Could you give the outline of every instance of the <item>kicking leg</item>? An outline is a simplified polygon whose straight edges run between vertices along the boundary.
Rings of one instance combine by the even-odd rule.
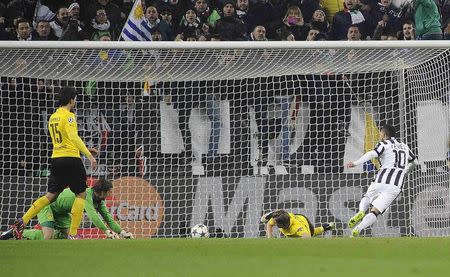
[[[361,200],[359,206],[359,212],[349,220],[348,225],[349,228],[353,228],[354,227],[364,218],[365,214],[365,213],[369,207],[371,202],[369,197],[365,195]]]
[[[369,213],[362,219],[361,223],[354,228],[352,232],[352,236],[357,237],[355,236],[359,236],[360,232],[364,229],[370,226],[374,223],[376,222],[377,218],[378,215],[382,213],[377,209],[378,208],[373,207],[370,213]]]

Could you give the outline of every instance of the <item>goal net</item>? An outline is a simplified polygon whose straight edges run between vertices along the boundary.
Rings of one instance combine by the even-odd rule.
[[[89,186],[101,177],[113,180],[114,189],[106,204],[118,223],[138,237],[186,237],[195,224],[205,224],[213,237],[258,237],[266,235],[259,218],[266,212],[277,209],[304,214],[316,225],[336,221],[337,229],[327,236],[349,236],[347,222],[357,211],[359,201],[373,178],[379,164],[376,159],[353,169],[344,168],[344,162],[356,160],[378,142],[378,127],[391,123],[398,131],[398,138],[407,143],[419,158],[420,166],[406,178],[402,193],[372,227],[362,234],[368,236],[442,236],[450,234],[450,175],[447,163],[450,139],[450,43],[443,42],[325,42],[209,43],[152,43],[82,42],[34,43],[0,42],[1,119],[0,162],[0,225],[3,230],[27,209],[34,199],[46,192],[51,148],[47,127],[48,119],[55,109],[55,94],[61,86],[74,86],[79,93],[75,110],[80,135],[89,147],[98,149],[99,168],[93,172],[85,159]],[[84,237],[103,237],[86,216],[79,232]],[[32,228],[38,223],[35,218],[28,227]]]

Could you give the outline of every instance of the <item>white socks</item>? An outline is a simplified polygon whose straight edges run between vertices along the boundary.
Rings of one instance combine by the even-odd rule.
[[[377,221],[377,217],[374,213],[370,212],[364,217],[360,224],[355,227],[358,231],[360,231],[370,226]]]
[[[363,197],[360,202],[359,207],[359,211],[364,211],[365,213],[369,207],[370,203],[370,199],[367,197]]]

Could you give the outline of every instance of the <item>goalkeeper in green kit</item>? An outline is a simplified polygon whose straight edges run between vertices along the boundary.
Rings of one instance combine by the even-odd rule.
[[[42,230],[34,229],[28,229],[23,231],[23,238],[31,240],[56,239],[67,238],[71,220],[70,212],[76,195],[69,189],[67,188],[58,196],[57,200],[44,208],[38,213],[37,217]],[[104,179],[99,179],[93,187],[86,189],[86,202],[84,209],[88,217],[93,223],[98,228],[104,232],[107,238],[112,239],[120,238],[133,239],[133,234],[122,229],[119,224],[114,221],[113,217],[108,210],[105,203],[106,198],[113,187],[111,182]],[[0,235],[1,240],[9,239],[14,237],[14,233],[11,229]]]

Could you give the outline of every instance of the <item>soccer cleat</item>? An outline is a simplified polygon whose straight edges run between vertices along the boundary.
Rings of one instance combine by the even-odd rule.
[[[356,226],[356,224],[357,224],[364,218],[365,214],[365,212],[363,211],[361,211],[359,212],[349,220],[348,225],[349,228],[352,228]]]
[[[360,231],[355,228],[355,229],[352,230],[352,234],[351,237],[359,237],[360,233]]]
[[[0,240],[6,240],[11,239],[15,237],[14,234],[14,230],[16,229],[12,228],[4,232],[0,235]]]
[[[334,222],[329,222],[331,223],[326,223],[321,226],[324,228],[324,231],[330,231],[335,229],[336,225]]]
[[[81,238],[77,235],[67,235],[67,239],[70,240],[78,240]]]
[[[266,223],[272,218],[274,211],[270,211],[272,212],[269,212],[265,214],[262,216],[260,221],[263,223]]]
[[[22,219],[23,218],[17,218],[15,222],[11,227],[13,230],[14,237],[18,240],[22,239],[22,234],[25,228],[25,225]]]

